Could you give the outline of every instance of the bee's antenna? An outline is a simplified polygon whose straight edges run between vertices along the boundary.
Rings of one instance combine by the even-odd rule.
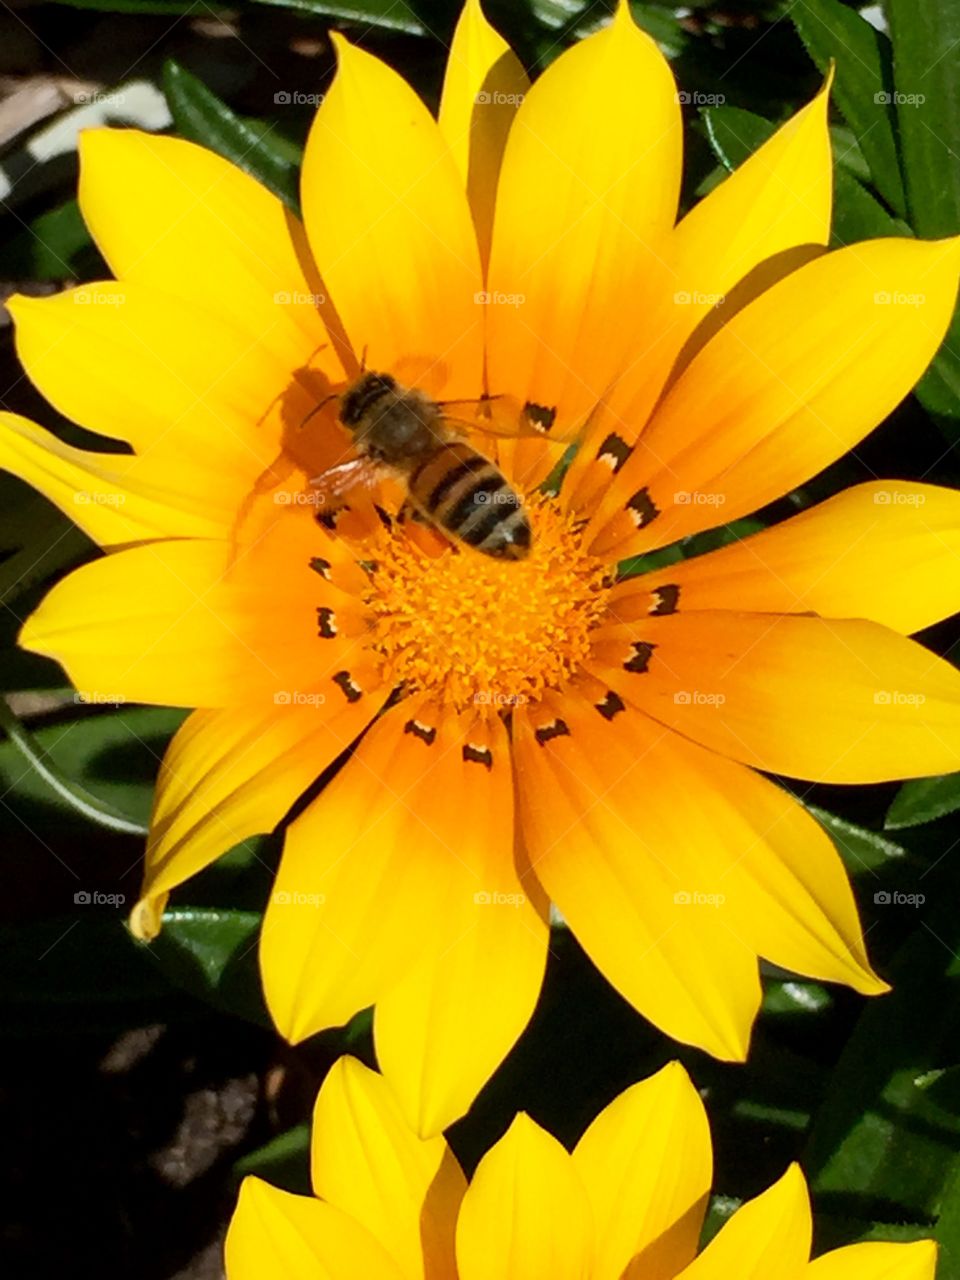
[[[368,344],[365,344],[362,350],[360,366],[360,377],[366,372],[366,364],[368,348]]]
[[[459,398],[447,400],[440,400],[433,402],[440,407],[459,404],[471,404],[469,403],[483,404],[493,400],[504,398],[504,393],[500,393],[495,395],[484,393],[483,395],[473,398]]]
[[[325,408],[331,401],[339,398],[337,393],[331,393],[323,398],[306,416],[300,424],[299,430],[302,430],[310,420]]]

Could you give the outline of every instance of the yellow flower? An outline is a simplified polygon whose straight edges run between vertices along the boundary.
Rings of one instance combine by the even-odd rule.
[[[909,390],[936,351],[955,303],[960,243],[888,239],[825,252],[832,199],[825,91],[675,226],[681,166],[681,115],[669,66],[623,5],[610,26],[563,54],[533,86],[471,0],[456,31],[438,124],[398,74],[336,36],[340,69],[309,134],[302,184],[304,226],[239,169],[187,142],[117,129],[85,135],[79,199],[116,280],[13,305],[19,353],[31,378],[65,416],[131,446],[132,454],[82,452],[7,414],[0,459],[69,512],[109,553],[59,582],[21,632],[24,646],[58,658],[79,688],[194,708],[163,761],[134,931],[152,937],[170,891],[247,836],[272,829],[319,776],[353,749],[335,777],[291,822],[261,941],[266,1000],[282,1033],[296,1042],[374,1003],[378,1060],[419,1132],[435,1133],[463,1113],[527,1024],[542,984],[551,900],[610,983],[666,1033],[726,1059],[743,1059],[761,996],[757,959],[876,994],[852,894],[835,848],[804,807],[756,770],[831,783],[861,783],[949,771],[960,758],[960,673],[907,637],[956,608],[960,496],[929,485],[871,482],[720,550],[615,582],[614,565],[746,514],[795,488],[855,445]],[[534,549],[515,563],[449,547],[429,529],[388,519],[402,495],[383,489],[386,528],[368,501],[318,527],[307,481],[348,451],[334,400],[303,424],[324,398],[357,377],[361,362],[446,400],[493,396],[549,429],[531,438],[472,437],[528,496]],[[582,442],[557,497],[536,490],[571,438]]]
[[[311,1161],[314,1198],[291,1195],[253,1177],[245,1179],[226,1241],[227,1280],[257,1280],[280,1273],[288,1280],[542,1280],[869,1280],[933,1280],[937,1249],[930,1240],[911,1244],[868,1243],[841,1248],[810,1262],[811,1214],[806,1182],[796,1164],[768,1191],[742,1206],[698,1256],[697,1249],[712,1178],[712,1152],[706,1116],[697,1091],[679,1063],[623,1092],[593,1121],[571,1154],[526,1115],[519,1115],[507,1132],[482,1159],[469,1184],[442,1136],[423,1141],[411,1130],[384,1080],[352,1058],[338,1060],[321,1088],[314,1113]]]

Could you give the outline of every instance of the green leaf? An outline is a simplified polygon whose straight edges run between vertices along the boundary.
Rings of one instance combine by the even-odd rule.
[[[309,1158],[311,1133],[309,1123],[304,1122],[274,1137],[258,1149],[245,1155],[234,1164],[233,1171],[238,1179],[251,1175],[256,1175],[283,1190],[297,1194],[310,1194]]]
[[[855,134],[879,192],[895,214],[906,216],[906,200],[896,142],[896,111],[893,104],[894,82],[890,42],[858,13],[837,0],[799,0],[788,11],[812,59],[824,75],[833,59],[836,63],[836,78],[833,96]]]
[[[0,473],[0,607],[8,606],[23,593],[88,558],[94,550],[94,544],[42,496],[11,475]]]
[[[895,101],[910,220],[917,235],[934,238],[956,234],[960,229],[960,8],[954,0],[886,0],[894,53]]]
[[[849,872],[853,875],[865,872],[875,873],[907,858],[907,851],[900,845],[878,834],[815,806],[808,806],[809,810],[826,830],[836,844]]]
[[[884,825],[887,830],[894,830],[918,826],[935,820],[960,809],[960,772],[935,777],[916,779],[903,784],[894,799],[887,814]]]
[[[304,11],[320,16],[361,24],[368,29],[372,27],[413,35],[422,36],[427,34],[427,29],[406,0],[354,0],[340,4],[334,0],[256,0],[262,4]]]
[[[171,59],[164,66],[163,87],[177,130],[186,138],[206,146],[238,166],[269,189],[294,211],[298,211],[298,169],[289,159],[288,147],[271,138],[272,124],[259,124],[241,119],[195,76]]]
[[[61,281],[108,274],[82,218],[77,200],[72,199],[39,215],[0,245],[0,276],[6,279],[28,279],[38,281]]]
[[[880,203],[837,158],[834,168],[833,246],[837,246],[873,237],[910,234],[906,224],[892,217]],[[738,167],[775,132],[775,124],[749,111],[739,108],[724,106],[704,109],[703,115],[708,141],[721,163],[731,172]]]
[[[956,913],[948,903],[934,922],[916,929],[890,966],[893,992],[867,1004],[836,1068],[810,1136],[805,1165],[821,1205],[859,1218],[921,1223],[932,1221],[939,1209],[943,1185],[953,1169],[960,1135],[960,1004],[956,999],[960,967]]]
[[[166,744],[186,713],[175,709],[144,707],[125,707],[111,712],[83,704],[78,695],[68,694],[71,700],[41,726],[30,731],[31,749],[40,752],[44,765],[91,799],[91,803],[105,811],[121,814],[133,832],[141,833],[149,821],[155,778]],[[50,790],[50,779],[34,769],[24,769],[22,746],[0,742],[0,790],[16,790],[17,797],[48,805],[58,796]]]
[[[191,994],[221,1010],[263,1025],[272,1025],[262,998],[257,963],[257,941],[261,920],[260,912],[212,908],[172,908],[164,913],[162,932],[149,946],[149,952],[173,981]]]
[[[121,1029],[165,1014],[159,1004],[170,999],[170,986],[131,938],[121,916],[81,904],[72,915],[0,927],[0,1017],[7,1035],[62,1034],[71,1029],[86,1033],[99,1028]]]
[[[0,725],[10,742],[27,762],[35,774],[55,796],[84,817],[114,831],[124,834],[146,836],[148,828],[101,798],[96,797],[71,778],[61,773],[35,738],[12,712],[4,699],[0,697]]]

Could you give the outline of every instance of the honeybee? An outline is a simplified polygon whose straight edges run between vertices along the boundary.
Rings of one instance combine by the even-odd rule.
[[[390,374],[370,371],[364,373],[339,396],[339,422],[352,433],[357,456],[323,472],[311,480],[321,506],[334,506],[358,484],[371,484],[388,474],[404,483],[408,502],[421,517],[454,540],[496,559],[521,559],[529,554],[532,539],[531,526],[520,498],[496,466],[455,431],[441,404],[419,389],[403,386]]]

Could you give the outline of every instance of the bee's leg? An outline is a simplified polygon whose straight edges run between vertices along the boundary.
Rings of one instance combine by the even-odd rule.
[[[412,522],[427,526],[431,526],[431,521],[417,508],[408,496],[403,502],[395,517],[397,522],[402,525],[407,522]]]

